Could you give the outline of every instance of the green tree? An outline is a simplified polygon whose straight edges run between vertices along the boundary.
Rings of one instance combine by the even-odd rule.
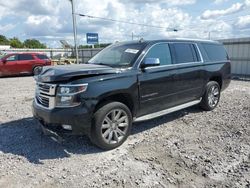
[[[0,35],[0,45],[9,45],[10,43],[10,42],[4,35]]]
[[[99,43],[99,47],[97,44],[97,47],[104,48],[112,44],[110,43],[101,43],[100,45]]]
[[[29,48],[33,48],[31,49],[38,48],[42,48],[43,49],[48,47],[44,44],[43,44],[39,41],[35,39],[28,39],[26,40],[25,40],[23,44],[24,44],[24,47]]]
[[[87,45],[79,45],[78,48],[80,49],[91,48],[91,46]]]
[[[17,37],[13,37],[15,38],[10,39],[10,46],[14,48],[23,48],[23,44]]]

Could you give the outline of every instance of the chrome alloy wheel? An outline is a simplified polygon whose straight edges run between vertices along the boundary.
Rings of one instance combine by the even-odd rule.
[[[211,87],[208,94],[208,103],[210,107],[215,107],[217,104],[219,100],[219,93],[220,95],[219,90],[219,88],[215,85]]]
[[[101,129],[102,133],[102,136],[104,140],[107,144],[114,144],[118,143],[123,139],[126,134],[128,130],[129,123],[129,119],[127,114],[124,110],[120,109],[115,109],[111,111],[105,116],[105,117],[102,123]]]

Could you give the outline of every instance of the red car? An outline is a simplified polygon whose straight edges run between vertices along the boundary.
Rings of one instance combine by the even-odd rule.
[[[46,66],[51,65],[51,61],[45,54],[37,53],[12,53],[1,57],[0,62],[0,77],[3,76],[19,75],[24,74],[33,74],[33,75],[39,72],[42,66]]]

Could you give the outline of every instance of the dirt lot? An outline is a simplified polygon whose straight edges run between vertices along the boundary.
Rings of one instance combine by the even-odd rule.
[[[149,121],[135,124],[132,133],[127,142],[117,149],[112,151],[104,152],[92,145],[87,137],[66,137],[66,141],[62,144],[58,144],[51,139],[42,135],[37,122],[32,118],[31,105],[34,92],[34,82],[32,77],[24,77],[20,78],[8,78],[0,79],[0,187],[111,187],[239,187],[250,187],[250,82],[233,81],[228,89],[223,93],[219,106],[212,112],[201,111],[197,106]]]

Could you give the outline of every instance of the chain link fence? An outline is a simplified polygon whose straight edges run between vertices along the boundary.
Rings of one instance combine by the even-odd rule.
[[[219,40],[219,42],[223,43],[229,55],[229,57],[232,63],[232,74],[233,78],[250,79],[250,36],[249,38],[231,39]],[[8,49],[0,51],[5,53],[22,52],[37,52],[46,53],[49,57],[53,59],[70,58],[75,57],[75,55],[74,50],[70,49]],[[80,49],[78,50],[79,56],[79,62],[82,63],[86,63],[91,58],[103,49],[104,48],[90,48],[86,49]]]
[[[4,49],[6,50],[1,50],[1,53],[10,53],[33,52],[44,53],[49,57],[52,59],[54,59],[58,60],[64,58],[70,58],[75,57],[75,53],[74,50],[70,49]],[[103,49],[104,48],[90,48],[88,49],[78,49],[79,58],[79,62],[82,63],[86,63],[91,58]]]

